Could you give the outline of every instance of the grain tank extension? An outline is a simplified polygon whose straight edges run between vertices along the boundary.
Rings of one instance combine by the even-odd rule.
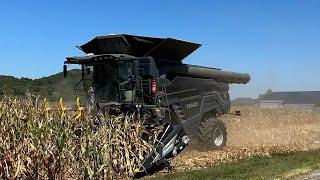
[[[151,130],[161,125],[164,130],[157,139],[159,143],[155,146],[156,151],[147,156],[143,162],[143,168],[147,171],[162,160],[166,160],[178,155],[191,141],[197,139],[211,149],[222,149],[226,144],[226,130],[224,124],[216,118],[229,112],[230,108],[229,87],[230,83],[243,84],[249,83],[250,78],[249,74],[224,71],[219,69],[186,64],[182,63],[183,59],[200,47],[200,44],[169,38],[158,38],[121,34],[117,35],[99,36],[78,48],[87,55],[79,57],[68,57],[63,68],[66,74],[66,64],[79,64],[82,68],[82,79],[75,88],[76,92],[83,92],[90,105],[101,111],[108,110],[108,112],[116,115],[125,114],[139,114],[143,117],[149,117],[145,124],[146,128]]]

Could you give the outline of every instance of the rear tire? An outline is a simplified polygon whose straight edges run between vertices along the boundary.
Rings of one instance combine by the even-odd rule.
[[[220,150],[224,148],[226,146],[227,136],[226,128],[223,122],[215,119],[206,119],[202,122],[201,122],[198,130],[199,132],[198,136],[201,144],[205,146],[202,147],[208,149],[213,150]]]

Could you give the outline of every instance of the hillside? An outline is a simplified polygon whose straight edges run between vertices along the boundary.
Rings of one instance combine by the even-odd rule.
[[[49,99],[49,100],[54,101],[58,100],[61,97],[68,101],[75,99],[74,87],[79,80],[80,80],[81,72],[80,70],[70,70],[66,78],[63,77],[63,73],[60,73],[45,77],[33,80],[28,78],[16,78],[12,76],[6,76],[0,75],[0,91],[6,94],[17,96],[24,96],[25,92],[29,91],[34,94],[38,94]]]

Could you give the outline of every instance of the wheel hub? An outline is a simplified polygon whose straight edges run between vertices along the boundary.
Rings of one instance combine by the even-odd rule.
[[[213,140],[215,145],[218,147],[222,145],[224,140],[224,136],[222,130],[220,128],[216,128],[214,131],[213,136]]]

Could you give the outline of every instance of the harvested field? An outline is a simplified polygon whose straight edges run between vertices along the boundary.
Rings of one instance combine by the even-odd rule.
[[[222,118],[226,124],[229,137],[227,145],[233,147],[241,147],[245,146],[252,147],[261,147],[284,146],[286,147],[297,146],[305,150],[307,150],[320,147],[320,112],[312,111],[307,111],[287,109],[260,109],[252,107],[240,107],[235,109],[241,110],[243,116],[239,117],[227,115]]]
[[[219,118],[226,123],[228,136],[227,147],[222,151],[199,151],[189,148],[185,153],[174,159],[172,164],[174,171],[183,171],[191,169],[195,169],[204,168],[209,165],[217,164],[221,162],[233,161],[254,156],[268,156],[273,153],[283,153],[295,151],[306,151],[320,148],[320,112],[285,109],[261,109],[253,107],[236,107],[232,110],[241,110],[241,116],[226,115]]]

